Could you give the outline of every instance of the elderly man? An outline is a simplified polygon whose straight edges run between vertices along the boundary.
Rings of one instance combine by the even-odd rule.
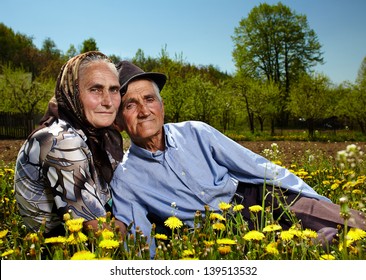
[[[304,227],[318,231],[327,228],[335,228],[344,221],[339,214],[340,210],[338,205],[332,203],[326,198],[318,194],[302,180],[287,170],[254,153],[230,139],[212,127],[202,122],[194,121],[164,124],[164,107],[160,92],[166,81],[166,75],[159,73],[145,72],[130,62],[122,61],[117,66],[121,87],[120,92],[122,96],[121,115],[118,120],[121,128],[127,132],[131,139],[131,145],[122,162],[116,169],[112,183],[113,207],[116,217],[127,224],[134,223],[133,228],[139,227],[146,236],[150,236],[152,222],[161,223],[173,214],[192,228],[195,211],[200,210],[204,213],[204,206],[208,205],[213,211],[219,211],[219,202],[230,203],[234,201],[245,205],[243,214],[250,224],[249,206],[262,203],[266,193],[281,197],[281,203],[270,195],[266,196],[265,203],[273,209],[274,218],[279,218],[283,212],[280,204],[287,205],[302,223]],[[352,211],[353,218],[350,225],[365,228],[364,221],[358,212]],[[279,221],[282,226],[287,228],[292,224],[285,214]]]

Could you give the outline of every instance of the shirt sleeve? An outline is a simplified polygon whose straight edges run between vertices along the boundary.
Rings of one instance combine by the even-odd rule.
[[[239,144],[215,129],[214,127],[207,126],[207,140],[210,144],[211,151],[215,160],[221,165],[227,167],[232,176],[238,180],[243,182],[259,184],[262,183],[266,183],[282,187],[307,196],[323,200],[329,201],[329,199],[316,193],[315,190],[308,185],[300,178],[285,168],[275,164],[269,160],[260,155],[255,153]]]

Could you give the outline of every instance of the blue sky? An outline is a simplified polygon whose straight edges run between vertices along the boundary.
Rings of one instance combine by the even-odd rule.
[[[100,50],[106,54],[114,54],[127,59],[132,58],[140,47],[147,56],[157,57],[165,46],[170,58],[181,55],[186,62],[197,65],[213,65],[231,74],[235,69],[232,59],[233,43],[231,37],[242,18],[246,17],[252,8],[262,3],[277,4],[278,1],[266,0],[139,0],[135,1],[119,0],[1,0],[0,21],[17,32],[33,37],[35,45],[40,48],[45,38],[51,38],[59,49],[65,53],[71,44],[78,48],[83,41],[91,37],[95,39]],[[297,13],[306,15],[310,28],[314,29],[323,48],[325,64],[315,69],[326,75],[336,84],[346,80],[354,82],[361,63],[366,54],[366,0],[282,0],[281,2],[289,7]]]

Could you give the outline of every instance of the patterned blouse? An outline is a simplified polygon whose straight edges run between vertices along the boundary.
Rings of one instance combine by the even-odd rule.
[[[63,224],[63,214],[70,212],[73,218],[83,218],[87,221],[106,215],[105,205],[111,198],[109,187],[105,182],[101,182],[94,167],[92,155],[90,150],[86,143],[86,135],[80,130],[76,130],[64,121],[58,120],[49,126],[39,130],[30,137],[23,145],[19,152],[16,164],[15,181],[15,194],[20,213],[26,226],[33,231],[38,231],[44,219],[45,221],[46,233]]]

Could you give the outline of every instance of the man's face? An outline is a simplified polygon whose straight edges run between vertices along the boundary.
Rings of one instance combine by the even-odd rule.
[[[137,80],[129,83],[127,91],[122,98],[122,119],[124,128],[134,142],[142,144],[152,138],[161,134],[162,132],[164,121],[164,109],[162,101],[158,99],[152,82],[147,80]]]
[[[80,100],[83,106],[85,115],[90,124],[97,128],[107,127],[111,125],[115,119],[121,100],[119,89],[118,73],[105,62],[95,62],[86,67],[80,74],[79,82]]]

